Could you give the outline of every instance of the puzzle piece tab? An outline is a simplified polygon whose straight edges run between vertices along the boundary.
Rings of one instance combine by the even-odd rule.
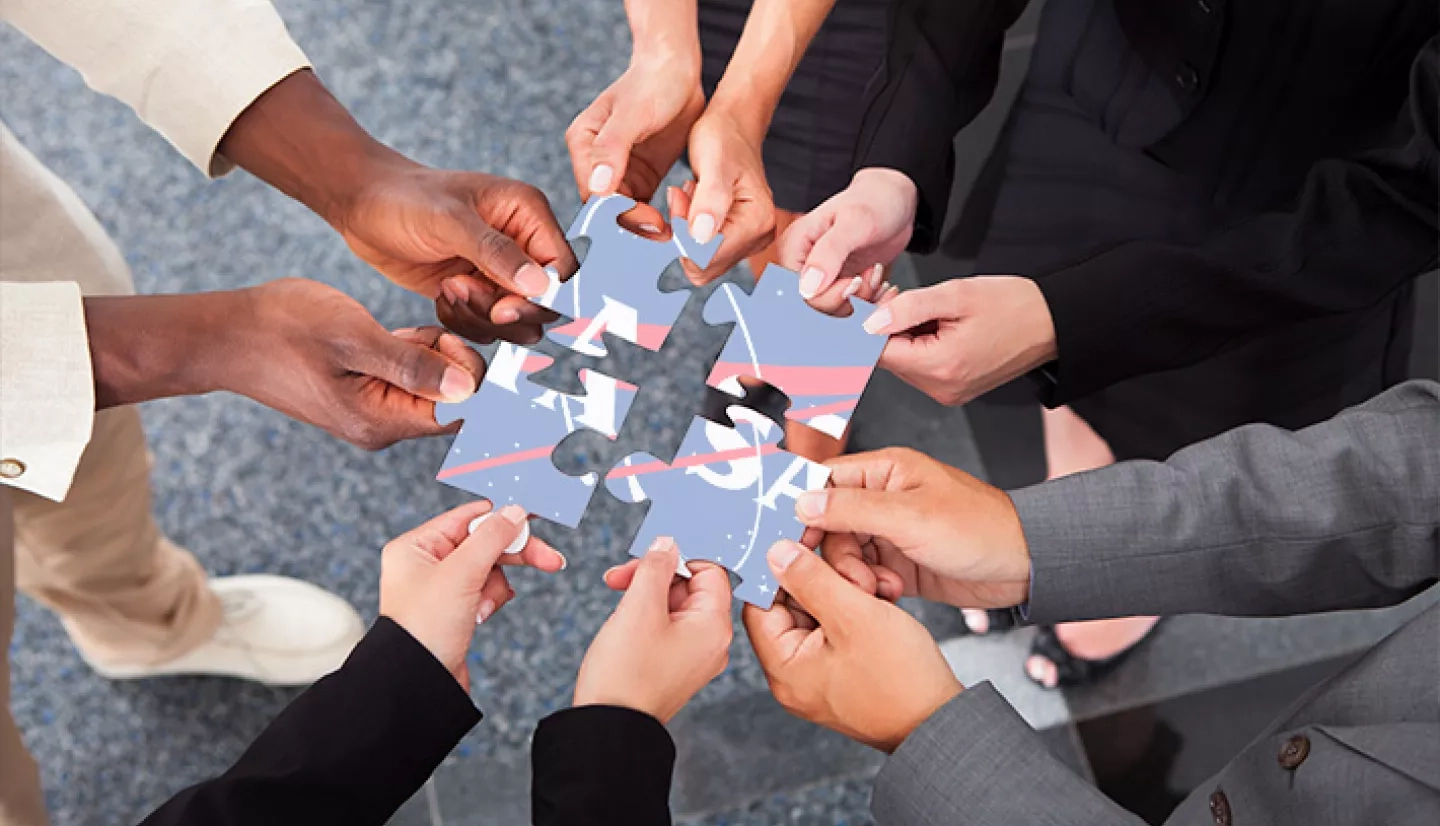
[[[667,465],[644,454],[632,455],[607,473],[606,486],[620,500],[631,502],[647,499],[652,503],[629,552],[640,557],[657,536],[673,536],[685,559],[713,561],[737,574],[742,580],[734,596],[764,609],[772,606],[777,588],[765,554],[777,539],[799,540],[805,530],[794,514],[795,499],[804,492],[825,487],[830,469],[779,449],[780,426],[746,408],[731,407],[728,413],[738,426],[734,429],[696,417],[692,421],[673,462]]]
[[[733,322],[735,326],[708,379],[709,385],[738,397],[745,395],[738,379],[747,376],[769,383],[789,396],[791,404],[785,416],[840,438],[867,384],[887,339],[866,332],[861,325],[874,309],[870,303],[851,298],[853,312],[846,318],[832,317],[808,306],[800,295],[796,273],[773,264],[767,267],[750,296],[732,284],[722,284],[705,304],[703,318],[709,324]]]
[[[593,493],[597,474],[574,476],[564,474],[554,465],[550,455],[558,443],[575,430],[592,429],[613,440],[627,416],[637,388],[596,372],[585,370],[580,377],[586,394],[574,397],[533,384],[528,376],[549,364],[551,359],[507,342],[499,347],[477,392],[463,403],[436,403],[436,419],[441,425],[464,419],[461,431],[455,438],[437,480],[490,500],[498,506],[519,502],[532,513],[572,528],[578,526]]]
[[[662,292],[658,283],[668,265],[683,257],[702,267],[709,265],[722,240],[718,234],[703,246],[694,240],[684,217],[672,220],[672,237],[665,241],[652,240],[631,232],[618,222],[619,217],[637,204],[623,195],[593,196],[580,210],[566,235],[568,239],[589,238],[592,243],[581,267],[568,281],[552,283],[552,289],[536,301],[566,317],[566,321],[551,327],[547,334],[552,340],[583,353],[599,356],[607,353],[600,333],[605,330],[653,351],[659,349],[688,299],[688,290]]]

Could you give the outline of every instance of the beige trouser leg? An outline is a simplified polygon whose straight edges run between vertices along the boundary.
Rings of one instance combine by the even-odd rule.
[[[41,826],[46,823],[37,767],[25,748],[9,710],[10,682],[8,658],[0,656],[0,826]],[[13,630],[14,582],[12,510],[8,488],[0,487],[0,645],[8,650]]]
[[[97,415],[92,436],[66,500],[61,505],[18,490],[7,490],[3,554],[4,586],[0,590],[8,641],[12,596],[11,578],[23,590],[60,613],[73,639],[91,661],[145,663],[170,659],[212,635],[221,615],[218,600],[206,586],[204,574],[191,556],[163,539],[151,515],[147,455],[137,413],[132,409],[117,409]],[[131,275],[117,249],[78,196],[25,149],[4,126],[0,124],[0,281],[76,281],[87,295],[132,293]],[[27,758],[22,759],[6,713],[0,727],[0,802],[13,818],[33,818],[39,789]],[[14,551],[9,536],[13,501]]]

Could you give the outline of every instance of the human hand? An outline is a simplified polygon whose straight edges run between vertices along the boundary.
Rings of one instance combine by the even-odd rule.
[[[885,302],[864,324],[870,333],[891,335],[878,364],[944,405],[960,405],[1058,357],[1054,325],[1043,295],[1033,280],[1015,276],[984,276],[956,279],[929,287],[902,292]]]
[[[892,169],[876,167],[857,170],[849,186],[791,225],[781,238],[777,248],[780,264],[801,274],[800,293],[816,307],[829,312],[849,294],[857,294],[866,300],[876,301],[884,284],[883,272],[906,247],[911,237],[918,198],[916,185],[905,174]]]
[[[381,554],[379,613],[394,620],[436,657],[464,688],[469,686],[466,656],[477,624],[483,623],[516,595],[499,565],[527,565],[552,574],[566,566],[562,556],[533,535],[519,554],[507,555],[503,551],[518,536],[528,515],[519,505],[508,505],[498,511],[498,518],[487,519],[470,534],[467,527],[475,519],[491,511],[491,502],[480,500],[449,511],[387,543]]]
[[[916,727],[963,689],[926,628],[896,605],[860,591],[817,556],[795,542],[780,541],[769,549],[769,560],[784,594],[769,611],[746,605],[742,619],[775,698],[793,714],[888,753],[893,752]]]
[[[232,294],[242,298],[234,314],[224,321],[232,334],[214,334],[219,358],[199,360],[210,365],[212,387],[232,390],[365,449],[378,450],[400,440],[452,431],[434,421],[434,400],[460,401],[472,395],[485,368],[482,358],[461,340],[434,327],[387,332],[355,300],[326,285],[303,279],[284,279]]]
[[[701,273],[690,267],[686,272],[695,283],[704,284],[721,276],[742,259],[767,246],[774,237],[775,213],[772,194],[766,180],[761,150],[764,132],[745,127],[745,120],[723,107],[712,105],[697,122],[689,136],[689,161],[694,177],[693,185],[669,194],[670,218],[685,217],[695,241],[706,243],[719,231],[725,238],[708,266]]]
[[[804,541],[818,541],[817,531],[824,531],[823,554],[836,571],[866,592],[893,600],[903,596],[916,596],[965,608],[998,608],[1019,605],[1029,598],[1030,558],[1026,539],[1014,505],[1005,493],[961,471],[911,449],[891,448],[828,460],[833,487],[801,494],[796,503],[797,517],[810,529]]]
[[[732,637],[731,592],[725,569],[706,563],[690,563],[690,578],[675,577],[679,556],[673,540],[662,538],[652,545],[645,557],[610,570],[605,581],[613,588],[626,590],[616,609],[593,640],[580,668],[573,705],[608,705],[624,707],[650,714],[663,723],[668,722],[695,694],[725,669]]]

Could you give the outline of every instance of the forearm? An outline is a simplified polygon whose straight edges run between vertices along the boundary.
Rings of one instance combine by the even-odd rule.
[[[269,89],[237,117],[219,145],[220,155],[308,207],[333,225],[360,185],[373,179],[376,168],[418,166],[368,134],[310,70],[303,70],[290,75]]]
[[[424,782],[465,733],[480,720],[480,714],[461,687],[433,655],[391,619],[381,617],[340,669],[302,693],[267,727],[232,768],[219,777],[182,791],[144,821],[144,826],[192,824],[326,823],[383,824]]]
[[[85,297],[84,310],[95,390],[95,408],[99,409],[174,396],[203,394],[224,388],[227,359],[243,347],[240,333],[250,309],[246,290],[177,295]]]
[[[1141,822],[1111,801],[1052,755],[1034,732],[987,681],[961,693],[919,726],[885,763],[875,781],[871,806],[876,822],[894,826],[926,826],[939,823],[964,823],[976,826],[997,826],[1040,821],[1049,824],[1114,824],[1140,826]]]
[[[532,743],[532,816],[535,826],[606,826],[613,823],[628,826],[669,826],[671,820],[668,803],[675,752],[673,742],[663,725],[652,716],[632,709],[610,706],[583,706],[557,712],[540,722]]]
[[[834,5],[835,0],[756,0],[752,6],[740,39],[706,110],[733,119],[756,145],[763,139],[785,88],[814,36]]]
[[[680,72],[688,83],[699,84],[701,68],[701,51],[699,39],[697,0],[626,0],[625,6],[632,36],[631,65],[654,66],[656,71]]]
[[[1127,462],[1014,492],[1012,496],[1033,562],[1029,614],[1038,623],[1146,614],[1284,615],[1397,604],[1440,578],[1440,433],[1440,384],[1412,381],[1314,427],[1292,433],[1264,425],[1250,425],[1182,450],[1166,462]]]

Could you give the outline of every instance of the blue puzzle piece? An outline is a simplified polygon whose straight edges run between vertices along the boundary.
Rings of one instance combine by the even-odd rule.
[[[734,596],[764,609],[772,606],[777,588],[765,554],[774,542],[781,539],[800,540],[805,528],[795,516],[795,498],[804,492],[825,487],[830,469],[777,448],[782,428],[752,411],[734,407],[727,411],[738,426],[734,429],[699,418],[693,419],[673,463],[666,464],[644,454],[633,455],[607,473],[607,488],[624,502],[649,499],[652,503],[629,552],[640,557],[657,536],[673,536],[685,559],[711,561],[728,568],[742,578]]]
[[[791,404],[785,416],[840,438],[871,376],[887,337],[868,333],[861,327],[874,305],[851,298],[853,313],[844,319],[831,316],[807,306],[799,292],[796,273],[773,264],[767,267],[750,296],[731,284],[722,284],[706,303],[703,316],[707,324],[736,323],[708,379],[708,384],[738,397],[744,396],[738,378],[753,377],[776,387],[790,397]]]
[[[568,281],[560,282],[553,272],[551,289],[536,301],[569,319],[548,329],[549,338],[579,352],[599,356],[607,353],[600,333],[605,330],[651,350],[658,350],[686,303],[688,291],[661,292],[659,285],[661,275],[672,262],[684,257],[703,267],[709,264],[723,239],[718,235],[702,246],[691,237],[686,219],[673,219],[671,239],[659,242],[630,232],[618,223],[618,217],[635,206],[635,201],[620,195],[592,197],[579,211],[566,236],[571,240],[588,236],[592,242],[581,268]]]
[[[624,422],[636,392],[635,387],[590,370],[581,373],[584,396],[566,395],[531,382],[529,376],[549,364],[551,359],[509,343],[500,345],[477,392],[463,403],[436,405],[436,421],[441,424],[465,420],[436,479],[494,502],[498,506],[516,502],[532,513],[570,527],[577,527],[593,493],[596,475],[570,476],[556,468],[550,456],[556,444],[577,429],[593,429],[613,440]]]

